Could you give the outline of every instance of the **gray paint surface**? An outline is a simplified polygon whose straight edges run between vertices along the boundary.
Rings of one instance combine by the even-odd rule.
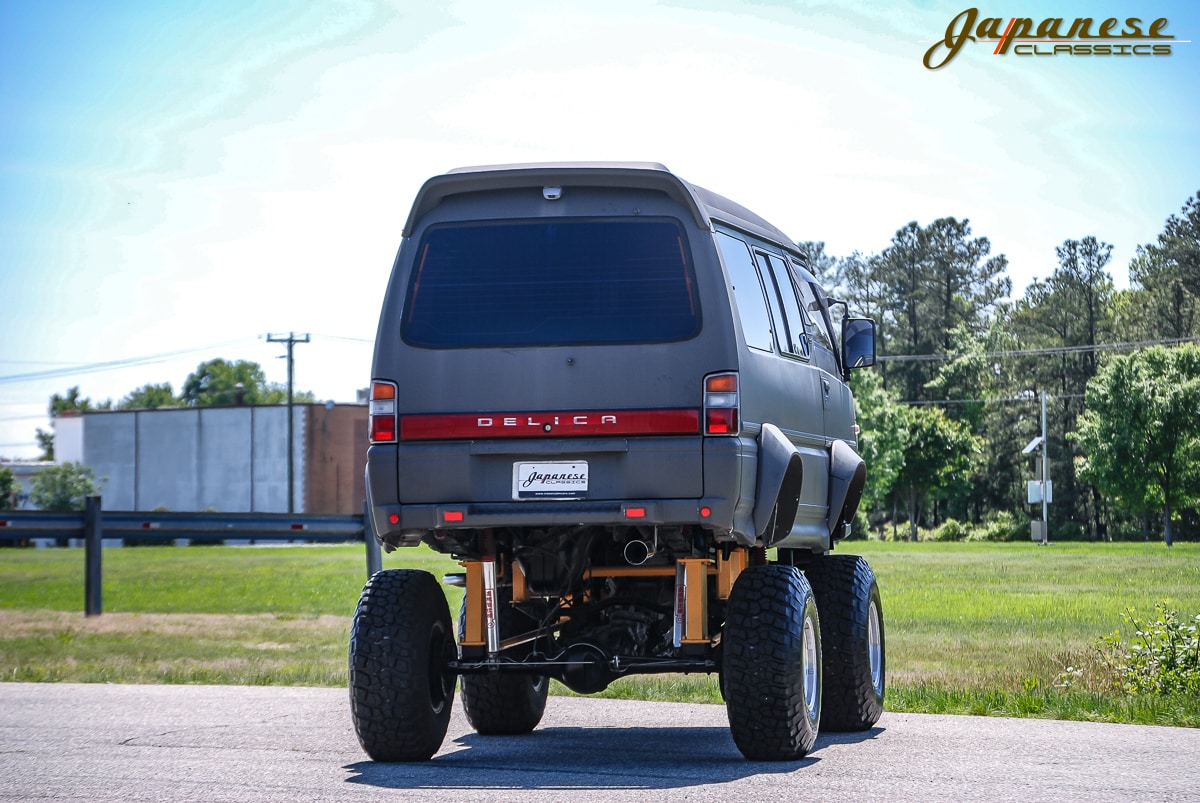
[[[137,438],[135,413],[118,414],[90,415],[85,417],[84,449],[83,462],[93,468],[97,477],[101,478],[103,496],[110,509],[136,510],[136,469]]]
[[[199,410],[181,410],[177,411],[162,411],[157,414],[139,414],[136,418],[138,453],[137,500],[139,509],[152,509],[163,507],[178,511],[191,511],[201,509],[197,503],[198,469],[201,461],[199,432],[201,415]],[[85,453],[88,451],[85,428]]]
[[[197,509],[203,510],[209,508],[225,511],[252,511],[251,483],[245,481],[251,474],[255,443],[251,443],[252,434],[251,419],[243,410],[235,408],[209,408],[198,411],[199,444]],[[254,418],[262,413],[252,412]],[[230,478],[240,478],[232,483]]]
[[[367,760],[354,739],[345,688],[134,686],[0,683],[0,800],[194,801],[290,801],[423,800],[467,802],[508,800],[637,802],[653,799],[704,801],[1088,801],[1196,801],[1200,795],[1200,730],[1034,720],[887,714],[871,732],[819,737],[814,751],[801,762],[759,763],[744,761],[730,739],[723,706],[551,697],[543,723],[529,736],[483,738],[470,731],[457,700],[447,739],[434,760],[420,764],[377,764]]]

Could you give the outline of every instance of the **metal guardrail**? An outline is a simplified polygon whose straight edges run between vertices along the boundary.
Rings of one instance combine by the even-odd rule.
[[[108,538],[135,539],[141,542],[172,542],[176,540],[211,541],[229,540],[339,542],[362,541],[366,544],[368,578],[382,568],[381,549],[373,535],[364,531],[370,518],[362,514],[321,514],[103,511],[100,497],[88,497],[84,511],[57,512],[43,511],[0,511],[0,541],[18,541],[40,538],[83,538],[85,551],[85,613],[90,616],[101,615],[101,563],[103,539]]]

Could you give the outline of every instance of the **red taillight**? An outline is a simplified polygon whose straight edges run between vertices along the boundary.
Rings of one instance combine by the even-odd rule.
[[[371,387],[369,418],[369,435],[371,443],[389,443],[396,442],[398,437],[396,404],[397,390],[397,385],[393,382],[374,380]]]
[[[706,410],[706,434],[713,435],[725,435],[736,434],[738,430],[737,413],[736,409],[719,408]]]
[[[740,430],[738,384],[736,372],[709,375],[705,380],[704,405],[704,434],[709,435],[737,435]]]

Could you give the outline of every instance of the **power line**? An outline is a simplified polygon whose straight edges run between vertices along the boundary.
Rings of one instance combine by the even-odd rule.
[[[56,365],[60,366],[77,365],[75,362],[42,360],[28,360],[18,359],[0,358],[0,364],[36,365]]]
[[[0,376],[0,383],[13,383],[99,372],[165,361],[176,357],[253,342],[248,337],[237,340],[152,355],[100,362],[19,374]]]
[[[986,358],[1059,355],[1086,353],[1111,350],[1133,350],[1158,345],[1178,345],[1200,341],[1200,337],[1183,338],[1072,346],[1032,349],[1001,350],[968,354],[959,353],[918,355],[877,355],[876,360],[880,362],[904,362],[947,361],[970,356],[977,356]]]
[[[1013,397],[982,399],[953,399],[931,400],[903,400],[895,403],[913,406],[947,405],[980,403],[985,404],[1019,404],[1038,403],[1038,398],[1035,394],[1028,397]],[[1068,399],[1081,399],[1086,397],[1082,394],[1064,394],[1060,395],[1050,394],[1049,398],[1057,400]]]
[[[313,337],[320,339],[337,340],[373,344],[376,340],[373,338],[366,338],[346,336],[322,334],[314,334]]]

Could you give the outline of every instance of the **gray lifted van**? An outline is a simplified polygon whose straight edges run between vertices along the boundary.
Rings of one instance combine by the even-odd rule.
[[[378,761],[425,760],[438,751],[447,731],[457,678],[467,719],[480,734],[518,734],[534,730],[543,715],[550,677],[581,693],[598,693],[619,677],[645,673],[718,673],[735,745],[750,760],[794,760],[812,749],[818,730],[867,730],[881,717],[885,686],[884,627],[877,582],[864,559],[829,554],[848,531],[865,481],[847,372],[875,363],[873,321],[846,317],[835,333],[828,300],[793,242],[775,227],[736,203],[682,180],[659,164],[577,163],[459,168],[423,184],[406,224],[381,314],[374,356],[367,469],[369,525],[385,550],[422,544],[459,559],[463,570],[444,579],[466,589],[456,625],[435,577],[414,569],[378,571],[367,583],[354,616],[349,650],[352,717],[363,749]]]

